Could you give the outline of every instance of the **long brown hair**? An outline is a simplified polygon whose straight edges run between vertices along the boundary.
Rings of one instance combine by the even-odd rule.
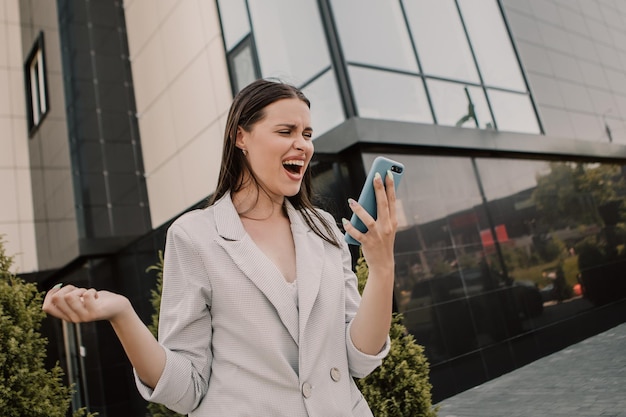
[[[241,190],[244,184],[244,173],[247,172],[259,191],[263,190],[244,155],[236,146],[237,130],[239,126],[247,132],[251,131],[254,125],[265,117],[264,109],[269,105],[281,99],[296,98],[304,102],[310,109],[310,102],[302,92],[294,86],[284,82],[262,79],[253,82],[241,90],[235,97],[229,111],[224,136],[224,142],[221,166],[216,190],[209,202],[209,207],[229,192],[233,193]],[[324,240],[336,246],[340,246],[337,238],[330,224],[316,209],[311,200],[312,196],[312,185],[310,169],[306,168],[301,187],[297,194],[287,198],[300,213],[307,224],[314,232]]]

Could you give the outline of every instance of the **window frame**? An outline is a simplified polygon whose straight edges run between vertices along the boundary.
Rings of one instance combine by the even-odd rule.
[[[44,36],[43,31],[40,32],[31,49],[24,64],[25,94],[26,92],[26,109],[29,138],[34,135],[50,110],[46,64]]]
[[[252,69],[255,75],[255,80],[261,77],[260,63],[259,62],[253,37],[251,33],[248,33],[226,54],[232,93],[234,97],[241,88],[245,87],[245,85],[241,86],[238,85],[237,73],[236,68],[235,59],[240,53],[246,49],[249,49],[252,59]]]

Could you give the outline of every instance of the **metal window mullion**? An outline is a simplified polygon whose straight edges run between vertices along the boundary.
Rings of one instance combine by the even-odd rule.
[[[82,391],[83,397],[81,403],[81,407],[86,407],[88,410],[89,408],[88,381],[87,380],[85,360],[86,354],[86,350],[83,344],[80,323],[74,323],[75,339],[78,346],[78,359],[79,363],[80,377],[82,384]]]
[[[75,346],[74,328],[69,328],[74,324],[63,321],[62,325],[65,353],[67,368],[67,375],[69,386],[74,387],[77,383],[75,376],[76,375]],[[73,411],[77,410],[81,405],[80,390],[72,389],[72,407]]]
[[[318,0],[318,5],[323,26],[330,54],[331,64],[335,71],[334,71],[340,95],[345,119],[358,116],[358,108],[353,90],[352,89],[347,65],[339,37],[335,20],[329,0]]]
[[[517,48],[512,35],[501,0],[496,0],[505,27],[511,43],[511,47],[516,58],[524,84],[526,88],[526,93],[530,100],[541,134],[545,135],[545,133],[538,109],[533,96],[530,92],[530,85],[523,66],[521,64],[521,60],[520,55]]]
[[[458,1],[459,0],[454,0],[464,33],[466,37],[472,58],[474,62],[478,75],[480,82],[490,114],[494,129],[497,131],[498,130],[497,123],[494,112],[492,108],[483,77],[480,68],[466,24],[460,7]]]
[[[409,38],[416,61],[423,85],[424,90],[426,97],[431,113],[432,119],[434,124],[438,124],[436,115],[429,91],[425,76],[419,56],[413,34],[412,33],[406,12],[402,0],[398,0],[403,17],[406,28],[409,35]]]

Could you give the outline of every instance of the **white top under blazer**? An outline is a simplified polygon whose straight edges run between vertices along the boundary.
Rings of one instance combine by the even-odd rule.
[[[338,248],[326,242],[314,233],[288,201],[286,205],[296,250],[297,300],[274,263],[259,249],[245,230],[228,193],[212,206],[183,214],[168,229],[165,252],[163,292],[159,323],[159,341],[166,351],[166,366],[154,391],[136,378],[138,389],[146,400],[163,404],[177,412],[194,417],[281,417],[371,417],[372,413],[352,377],[363,378],[380,365],[390,348],[390,338],[378,355],[369,355],[360,352],[350,340],[350,327],[360,301],[356,277],[351,268],[351,255],[341,233],[330,214],[320,211],[329,221],[342,246]]]

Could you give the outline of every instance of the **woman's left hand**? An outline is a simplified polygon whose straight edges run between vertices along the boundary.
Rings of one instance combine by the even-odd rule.
[[[352,322],[351,331],[351,338],[354,345],[364,353],[374,355],[381,351],[388,337],[391,322],[392,312],[393,287],[395,266],[394,257],[394,242],[397,229],[396,204],[396,198],[392,174],[388,173],[385,179],[385,186],[380,175],[376,175],[373,182],[377,205],[377,217],[376,221],[358,202],[350,199],[350,206],[353,212],[358,216],[368,229],[365,233],[360,232],[349,223],[343,222],[346,230],[352,237],[361,243],[362,251],[368,266],[368,277],[357,313]]]
[[[359,231],[348,222],[344,221],[344,228],[352,237],[361,243],[362,251],[370,270],[379,269],[383,272],[394,266],[393,248],[397,229],[396,198],[393,176],[389,172],[385,177],[383,186],[383,179],[378,173],[373,180],[377,205],[377,219],[373,218],[359,203],[351,199],[349,201],[350,207],[368,229],[365,233]]]

